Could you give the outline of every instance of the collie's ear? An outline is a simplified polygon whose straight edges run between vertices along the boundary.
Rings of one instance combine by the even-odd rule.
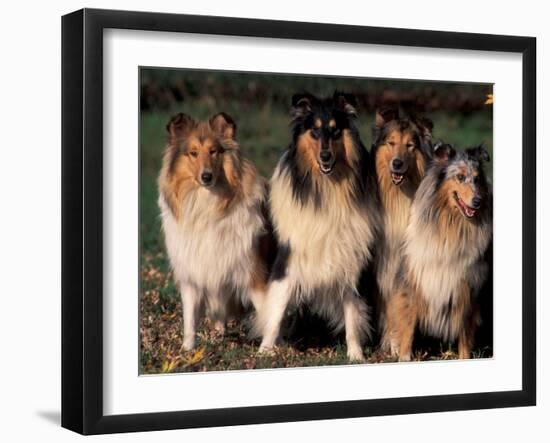
[[[376,111],[375,119],[375,123],[376,127],[380,128],[390,121],[399,119],[399,112],[397,108],[391,107],[381,108]]]
[[[428,140],[431,139],[433,130],[433,124],[432,120],[426,117],[422,116],[421,117],[417,117],[416,122],[418,127],[420,131],[420,134],[423,138]]]
[[[183,113],[176,114],[178,115],[173,116],[167,125],[166,128],[169,134],[171,141],[176,141],[186,137],[191,130],[195,126],[195,121],[189,116]]]
[[[490,160],[490,156],[488,152],[484,147],[480,146],[479,148],[480,152],[480,159],[485,162],[489,162]]]
[[[478,146],[473,148],[466,149],[466,153],[470,156],[476,159],[481,162],[488,162],[490,161],[490,157],[488,152],[484,147],[482,143]]]
[[[342,110],[342,111],[351,116],[356,116],[357,113],[356,109],[357,103],[356,97],[352,94],[345,93],[334,91],[333,99],[338,109]]]
[[[439,142],[434,145],[433,150],[434,157],[438,162],[446,163],[456,155],[456,151],[451,144],[443,143]]]
[[[312,109],[312,105],[316,99],[314,96],[308,93],[300,93],[292,95],[292,104],[291,113],[294,118],[298,118],[303,117],[310,113]]]
[[[211,128],[220,138],[225,139],[235,139],[236,132],[237,126],[233,119],[227,113],[221,112],[210,118],[209,123]]]

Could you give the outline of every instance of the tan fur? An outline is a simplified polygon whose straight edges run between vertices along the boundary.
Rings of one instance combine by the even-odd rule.
[[[381,305],[379,322],[383,332],[382,345],[383,349],[389,349],[390,345],[384,325],[386,317],[386,302],[395,289],[395,279],[402,256],[401,248],[409,218],[411,204],[426,167],[424,157],[416,146],[412,151],[406,145],[414,142],[412,132],[409,130],[402,132],[397,129],[392,129],[385,142],[376,149],[375,164],[380,200],[382,207],[382,233],[376,256],[376,274],[381,297],[380,304]],[[391,176],[390,163],[397,154],[408,166],[404,181],[398,186],[393,183]]]
[[[411,208],[410,220],[407,227],[402,250],[402,275],[398,278],[395,291],[387,300],[387,337],[393,351],[399,355],[401,360],[410,359],[415,326],[427,333],[447,341],[458,339],[460,358],[469,358],[475,330],[480,320],[475,298],[487,274],[487,265],[482,258],[490,240],[492,231],[488,203],[474,219],[466,219],[456,206],[453,193],[464,188],[453,178],[446,179],[434,193],[441,169],[435,167],[422,182]]]
[[[230,306],[237,300],[247,305],[251,300],[256,308],[261,304],[267,278],[267,271],[264,258],[260,252],[262,237],[266,235],[264,218],[261,211],[266,197],[266,183],[258,175],[253,165],[242,157],[238,145],[234,140],[224,138],[226,134],[231,134],[226,125],[219,125],[219,133],[205,121],[186,131],[184,139],[172,138],[167,146],[159,179],[159,203],[167,249],[176,282],[180,287],[184,309],[184,347],[189,350],[194,344],[195,327],[202,308],[206,308],[222,331]],[[206,166],[215,174],[214,184],[208,188],[201,185],[199,176]],[[198,152],[195,157],[190,152]]]
[[[349,204],[350,189],[352,185],[350,174],[352,165],[358,160],[356,149],[349,131],[344,129],[341,140],[331,142],[331,148],[337,159],[342,159],[345,161],[337,161],[333,172],[332,173],[333,181],[339,184],[332,190],[342,197],[341,203]],[[314,185],[318,190],[323,185],[325,178],[322,174],[317,160],[321,147],[320,141],[312,137],[309,130],[299,138],[297,147],[300,158],[299,166],[302,173],[311,173]]]
[[[300,156],[303,161],[299,164],[302,173],[310,170],[317,178],[319,176],[320,172],[319,166],[317,160],[321,146],[319,140],[315,140],[312,136],[310,131],[307,131],[306,133],[300,136],[297,147]]]
[[[343,131],[342,143],[343,149],[346,160],[346,165],[352,165],[358,160],[357,155],[357,151],[354,146],[354,143],[348,131]]]
[[[430,323],[437,314],[433,312],[433,309],[421,294],[421,290],[413,289],[409,291],[399,292],[388,300],[388,328],[392,333],[394,351],[403,362],[410,359],[412,352],[412,348],[415,329],[418,324],[423,331],[430,331],[434,328]],[[448,310],[447,326],[450,336],[458,338],[459,358],[463,359],[470,358],[475,330],[480,325],[479,309],[476,303],[472,303],[469,286],[463,282],[458,289],[452,307]]]
[[[447,205],[458,215],[460,215],[460,211],[459,206],[454,196],[454,194],[458,195],[463,201],[470,204],[474,196],[474,192],[472,188],[469,184],[449,180],[444,183],[440,192],[440,200],[435,204],[442,208]],[[460,173],[466,174],[465,168],[461,168]]]

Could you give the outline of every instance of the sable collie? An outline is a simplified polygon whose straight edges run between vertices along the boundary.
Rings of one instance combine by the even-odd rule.
[[[266,260],[261,250],[267,235],[265,219],[262,214],[262,207],[266,202],[266,184],[258,175],[252,164],[243,158],[235,138],[236,126],[232,118],[224,113],[219,113],[206,122],[197,122],[189,116],[180,113],[171,119],[167,126],[169,137],[159,178],[159,201],[166,246],[176,282],[181,292],[184,322],[183,333],[183,349],[188,350],[194,348],[197,323],[205,307],[220,334],[224,331],[226,319],[231,307],[251,301],[257,310],[262,303],[267,279]]]
[[[259,352],[272,349],[279,335],[281,322],[287,307],[306,303],[312,311],[325,318],[335,331],[345,328],[348,358],[354,361],[364,361],[362,342],[370,330],[369,312],[366,302],[358,295],[357,286],[361,270],[371,257],[370,248],[374,238],[376,222],[375,207],[371,199],[367,173],[367,152],[360,140],[356,124],[355,97],[337,92],[331,98],[319,99],[309,94],[297,94],[292,97],[292,141],[279,162],[272,177],[269,201],[272,219],[279,247],[270,280],[267,300],[257,320],[257,329],[263,336]]]
[[[375,259],[376,278],[379,291],[379,327],[382,333],[382,348],[388,352],[390,345],[384,325],[386,300],[393,293],[395,279],[401,258],[401,248],[409,218],[410,207],[431,155],[431,141],[433,125],[431,120],[421,116],[401,118],[397,109],[387,108],[376,112],[373,136],[374,143],[372,151],[380,205],[381,205],[382,231],[377,247]]]
[[[411,207],[410,220],[406,230],[401,263],[396,282],[396,290],[388,301],[387,319],[392,348],[402,362],[410,360],[415,329],[417,325],[424,333],[449,341],[458,340],[459,358],[470,358],[475,331],[480,322],[477,296],[487,276],[488,267],[484,257],[492,236],[492,200],[489,183],[484,173],[483,164],[489,160],[489,154],[481,146],[457,153],[450,145],[435,145],[434,150],[435,161],[420,184]]]

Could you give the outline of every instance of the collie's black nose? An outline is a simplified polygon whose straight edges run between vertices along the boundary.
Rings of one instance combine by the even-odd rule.
[[[472,208],[477,209],[479,209],[481,205],[482,199],[479,197],[474,197],[472,200]]]
[[[332,159],[332,154],[330,151],[326,151],[324,150],[320,152],[320,157],[321,161],[327,162]]]
[[[396,170],[400,170],[404,164],[402,160],[398,158],[394,158],[392,162],[392,167]]]
[[[204,171],[201,175],[201,181],[205,184],[210,184],[213,178],[213,174],[212,173],[208,171]]]

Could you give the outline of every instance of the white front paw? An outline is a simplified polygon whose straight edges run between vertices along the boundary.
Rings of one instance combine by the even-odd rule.
[[[409,353],[404,354],[399,356],[399,361],[402,362],[410,362],[411,360],[411,354]]]
[[[265,343],[262,343],[259,348],[258,353],[260,355],[273,355],[274,353],[274,349],[275,349],[274,345]]]
[[[214,329],[219,336],[223,336],[225,333],[225,323],[221,321],[216,321],[214,325]]]
[[[361,348],[348,348],[347,355],[350,362],[366,363],[366,360],[362,351]]]
[[[396,339],[392,339],[390,342],[390,351],[392,356],[395,357],[399,355],[399,344]]]
[[[193,336],[189,337],[185,337],[183,342],[182,349],[186,351],[188,351],[192,350],[195,346],[195,337]]]

